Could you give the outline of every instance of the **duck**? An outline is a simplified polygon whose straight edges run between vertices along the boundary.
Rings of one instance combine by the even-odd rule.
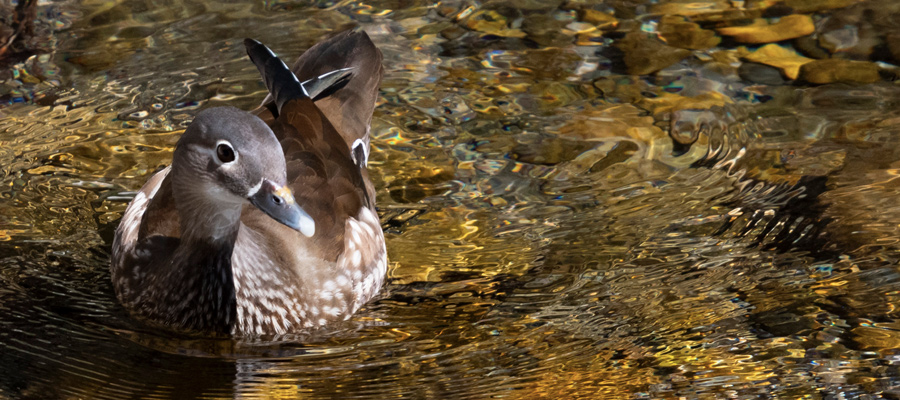
[[[170,165],[150,177],[128,205],[114,234],[110,271],[116,297],[128,312],[142,320],[171,330],[231,335],[274,335],[301,332],[347,319],[379,293],[386,277],[387,257],[384,235],[375,207],[375,190],[368,174],[370,126],[383,73],[382,54],[365,32],[351,29],[316,44],[301,55],[290,69],[268,47],[253,39],[243,40],[247,53],[259,71],[269,93],[258,108],[248,111],[226,106],[204,109],[195,116],[176,144]]]

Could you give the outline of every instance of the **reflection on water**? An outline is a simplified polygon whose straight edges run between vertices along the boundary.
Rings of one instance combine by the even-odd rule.
[[[812,86],[747,83],[736,73],[726,40],[720,53],[700,51],[651,75],[628,75],[628,50],[610,45],[630,29],[648,29],[651,2],[620,1],[582,8],[575,3],[514,1],[479,5],[468,2],[289,2],[243,3],[135,2],[54,4],[60,28],[55,52],[8,67],[17,71],[0,90],[0,316],[0,398],[235,397],[414,397],[613,398],[888,397],[900,395],[900,325],[897,321],[900,245],[898,89],[893,83]],[[352,24],[362,25],[385,54],[386,74],[373,126],[372,171],[392,262],[384,295],[346,324],[290,337],[230,340],[181,337],[150,329],[131,319],[115,301],[107,273],[111,235],[134,189],[169,160],[176,139],[198,109],[225,104],[251,109],[266,93],[240,44],[243,37],[256,37],[285,55],[297,55],[325,34]],[[683,4],[701,22],[722,4]],[[796,6],[797,11],[832,18],[828,7]],[[674,2],[652,9],[663,14]]]

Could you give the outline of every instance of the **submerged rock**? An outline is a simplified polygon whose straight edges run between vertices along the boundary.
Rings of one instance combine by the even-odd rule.
[[[800,67],[809,62],[813,61],[813,59],[801,56],[792,50],[775,44],[768,44],[745,56],[744,59],[756,63],[763,64],[778,68],[786,77],[793,80],[798,78]]]
[[[0,3],[0,61],[18,55],[22,59],[41,51],[37,49],[48,39],[41,37],[42,33],[36,30],[35,23],[37,16],[38,0],[20,0],[14,7],[6,2]]]
[[[672,65],[687,57],[691,54],[689,50],[669,46],[650,36],[643,32],[632,32],[627,34],[624,38],[617,43],[617,47],[624,53],[624,60],[629,74],[638,75],[644,75],[653,73]]]
[[[839,54],[838,58],[844,58],[860,60],[868,60],[884,46],[883,36],[887,28],[895,25],[896,15],[889,10],[872,4],[867,4],[834,11],[833,14],[825,16],[817,22],[817,37],[819,46],[832,54]],[[884,24],[879,28],[878,23]],[[881,16],[881,12],[886,14]]]
[[[869,62],[855,61],[839,59],[829,59],[825,60],[818,60],[807,63],[800,67],[799,75],[801,79],[807,82],[815,84],[839,83],[846,83],[863,84],[876,82],[880,80],[879,70],[876,64]]]
[[[767,85],[783,85],[786,81],[780,70],[774,67],[767,65],[754,62],[746,62],[741,64],[738,70],[738,73],[741,79],[749,82]]]
[[[677,16],[664,16],[660,22],[658,30],[660,34],[669,45],[685,49],[700,50],[708,49],[714,47],[720,43],[721,39],[716,35],[714,31],[702,29],[698,24],[689,21],[683,17]]]
[[[561,21],[553,17],[553,15],[540,13],[526,15],[522,23],[522,31],[526,33],[530,39],[541,46],[550,47],[561,47],[571,42],[571,37],[565,34],[568,32],[563,29],[566,25],[568,21]]]
[[[799,12],[809,13],[832,9],[847,7],[854,4],[862,2],[859,0],[785,0],[784,5],[793,9]]]
[[[886,36],[887,47],[892,57],[896,63],[900,63],[900,32],[895,33],[891,33]]]
[[[467,19],[465,23],[466,27],[474,31],[487,35],[492,35],[501,37],[524,38],[527,34],[519,29],[514,29],[509,26],[509,22],[506,17],[495,11],[491,10],[482,10],[476,12]]]
[[[652,13],[667,15],[681,15],[693,18],[696,16],[708,16],[720,14],[735,10],[731,1],[723,0],[711,0],[700,2],[680,2],[676,1],[668,2],[660,2],[660,4],[655,4],[651,9]]]
[[[774,23],[770,23],[763,19],[756,19],[752,25],[726,27],[717,29],[718,33],[725,36],[731,36],[734,40],[744,43],[768,43],[777,42],[809,35],[815,32],[815,26],[811,17],[807,15],[790,15],[782,18],[778,21]]]
[[[656,98],[644,98],[637,104],[642,108],[657,116],[664,115],[676,111],[693,109],[694,110],[704,110],[733,104],[732,99],[721,93],[713,91],[709,91],[695,96],[685,96],[677,94],[667,93],[660,93]]]
[[[599,28],[604,28],[613,26],[618,23],[618,19],[609,14],[591,9],[585,9],[580,12],[582,21],[593,24]]]
[[[825,59],[830,58],[831,54],[819,45],[819,41],[813,36],[806,36],[795,39],[792,44],[796,50],[806,56],[815,59]]]

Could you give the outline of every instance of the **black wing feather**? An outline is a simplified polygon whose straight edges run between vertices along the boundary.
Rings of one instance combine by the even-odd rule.
[[[292,99],[301,98],[310,98],[316,100],[326,97],[345,85],[349,80],[354,68],[344,68],[324,74],[301,83],[290,69],[267,47],[258,41],[247,38],[244,42],[248,55],[259,71],[267,88],[271,94],[280,113],[282,106]]]
[[[329,72],[317,77],[305,81],[301,84],[310,97],[315,101],[329,96],[333,94],[348,83],[354,70],[353,66]]]
[[[248,55],[259,71],[266,86],[269,91],[273,96],[277,107],[280,113],[282,106],[292,99],[310,97],[296,77],[288,68],[268,47],[253,39],[245,39],[244,44],[247,50]]]

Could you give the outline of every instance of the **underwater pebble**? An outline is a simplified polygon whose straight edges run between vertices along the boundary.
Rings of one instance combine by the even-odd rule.
[[[757,19],[752,25],[727,27],[716,29],[719,34],[732,37],[736,41],[744,43],[769,43],[792,39],[811,34],[815,32],[815,26],[811,18],[807,15],[789,15],[774,23],[769,23],[763,19]]]
[[[672,46],[686,49],[699,50],[708,49],[714,47],[720,43],[721,38],[717,36],[714,31],[702,29],[698,24],[691,22],[680,16],[664,16],[660,21],[658,30],[661,36],[665,39],[666,43]]]
[[[775,67],[753,62],[744,62],[738,69],[738,74],[740,78],[746,81],[759,84],[772,85],[783,85],[786,81],[781,72]]]
[[[674,64],[689,56],[691,53],[687,50],[669,46],[643,32],[630,32],[615,45],[624,53],[624,61],[627,67],[629,74],[638,75],[645,75],[658,71]]]
[[[792,50],[776,44],[768,44],[743,57],[745,60],[778,68],[788,78],[792,80],[798,78],[800,67],[809,62],[813,61],[813,59],[801,56]]]
[[[590,23],[598,27],[598,28],[602,28],[614,25],[619,21],[615,17],[609,14],[598,11],[591,9],[585,9],[581,11],[581,20],[585,22]]]
[[[562,47],[571,42],[571,37],[567,36],[563,28],[568,22],[556,20],[552,15],[538,13],[536,14],[531,14],[525,17],[522,24],[522,29],[528,36],[532,40],[539,45],[547,47]]]
[[[481,10],[474,13],[465,21],[465,26],[470,29],[487,35],[491,35],[505,37],[524,38],[526,35],[522,30],[510,28],[507,19],[502,15],[492,10]]]
[[[830,9],[842,8],[850,6],[859,2],[859,0],[785,0],[783,4],[787,7],[793,8],[796,12],[807,13],[817,12]]]
[[[887,47],[895,63],[900,64],[900,33],[891,33],[886,36]]]
[[[794,48],[805,56],[815,59],[825,59],[830,58],[830,53],[819,45],[819,41],[812,36],[805,36],[793,40]]]
[[[838,59],[829,59],[825,60],[817,60],[804,64],[800,69],[800,78],[808,83],[818,84],[837,83],[835,82],[864,84],[878,82],[880,78],[877,65],[873,63],[867,62]]]

